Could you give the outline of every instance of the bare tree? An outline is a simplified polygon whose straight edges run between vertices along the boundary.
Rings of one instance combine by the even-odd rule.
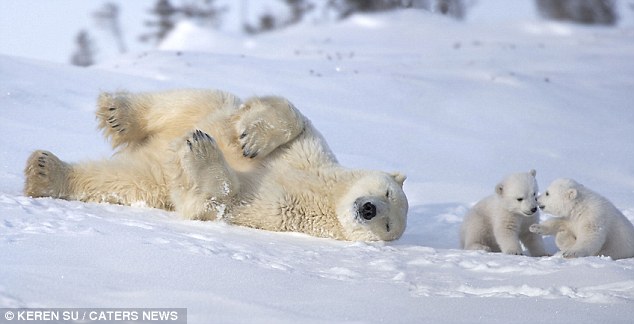
[[[174,28],[177,10],[170,2],[169,0],[158,0],[149,12],[156,17],[156,20],[145,21],[145,26],[156,28],[156,30],[152,32],[144,34],[140,36],[140,41],[151,41],[153,40],[157,43],[164,39],[167,34]]]
[[[75,40],[77,47],[75,53],[71,57],[71,64],[84,67],[89,66],[94,64],[94,59],[95,51],[91,40],[86,30],[81,30],[77,35]]]
[[[458,19],[464,19],[466,11],[464,2],[461,0],[437,0],[434,5],[435,5],[434,12],[438,12],[445,15]]]
[[[157,19],[148,21],[145,24],[156,29],[155,31],[141,35],[140,39],[143,41],[149,41],[153,40],[157,43],[164,39],[167,35],[175,26],[179,19],[184,19],[193,20],[204,25],[210,25],[214,27],[218,26],[220,21],[221,16],[227,9],[215,7],[214,0],[199,0],[181,1],[181,5],[174,5],[168,0],[158,0],[150,12]]]
[[[573,21],[578,23],[591,24],[613,25],[618,21],[617,10],[614,0],[536,0],[536,4],[540,15],[548,19]]]
[[[127,52],[127,47],[123,38],[119,16],[120,11],[118,5],[110,2],[106,3],[99,9],[92,14],[98,26],[110,32],[116,41],[119,52],[123,53]]]

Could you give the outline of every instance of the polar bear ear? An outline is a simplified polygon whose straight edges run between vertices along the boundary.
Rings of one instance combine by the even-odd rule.
[[[495,188],[495,193],[496,191],[497,195],[502,196],[503,192],[503,185],[504,184],[501,183],[497,184]]]
[[[403,174],[398,172],[392,172],[394,173],[390,173],[390,175],[400,186],[402,189],[405,179],[406,181],[407,176]]]
[[[576,198],[578,194],[578,193],[577,189],[573,188],[566,190],[566,195],[569,200],[572,200]]]
[[[528,172],[534,177],[536,176],[536,170],[534,169],[532,169]]]

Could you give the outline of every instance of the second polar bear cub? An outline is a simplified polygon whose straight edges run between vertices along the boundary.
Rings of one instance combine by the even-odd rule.
[[[536,199],[538,190],[538,186],[535,178],[536,174],[535,169],[528,172],[512,174],[504,178],[495,188],[495,194],[487,197],[475,204],[466,214],[460,230],[461,249],[482,250],[493,252],[502,252],[508,254],[522,255],[522,242],[532,256],[542,256],[547,255],[544,246],[542,236],[529,232],[529,226],[539,222],[539,213]]]
[[[274,231],[294,231],[320,237],[359,241],[397,240],[405,230],[408,206],[407,199],[402,188],[405,176],[398,173],[351,169],[341,166],[320,134],[292,103],[281,97],[256,97],[243,102],[232,94],[215,90],[175,90],[160,92],[138,93],[104,93],[99,96],[97,115],[99,125],[117,152],[111,159],[77,163],[66,163],[49,151],[35,151],[27,161],[25,194],[34,197],[50,197],[91,202],[104,202],[128,205],[141,202],[151,207],[173,210],[188,219],[212,220],[221,219],[232,224]]]
[[[604,197],[573,180],[561,178],[552,182],[545,193],[539,196],[538,200],[540,207],[544,212],[557,216],[549,219],[540,224],[531,225],[530,230],[535,233],[546,235],[555,235],[555,242],[562,256],[568,258],[591,256],[609,256],[614,259],[618,259],[634,257],[634,225],[608,200]]]

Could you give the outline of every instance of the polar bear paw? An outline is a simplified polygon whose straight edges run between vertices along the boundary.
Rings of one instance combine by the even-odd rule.
[[[70,170],[70,166],[62,161],[52,153],[48,151],[39,150],[32,153],[27,162],[25,170],[25,176],[26,180],[25,187],[25,195],[33,197],[49,197],[64,198],[64,193],[68,191],[67,184],[67,177]]]
[[[593,255],[593,254],[586,251],[581,250],[569,249],[570,250],[566,250],[562,251],[561,255],[565,258],[574,258],[585,257]]]
[[[249,158],[263,158],[280,146],[288,142],[298,136],[304,129],[304,121],[301,115],[288,100],[280,97],[256,97],[248,100],[241,106],[234,117],[239,145],[241,146],[243,156]]]
[[[268,134],[272,130],[272,126],[263,121],[259,121],[248,125],[241,133],[239,140],[244,157],[255,158],[262,153],[266,154],[273,150],[277,145]]]
[[[177,187],[175,193],[181,195],[175,208],[190,219],[197,219],[210,220],[222,218],[230,207],[230,200],[239,192],[239,182],[235,173],[228,165],[216,141],[211,136],[197,129],[188,135],[182,143],[181,154],[182,167],[187,178],[186,183],[192,184],[190,188]]]
[[[539,224],[533,224],[529,227],[529,231],[533,233],[542,235],[546,234],[546,232],[544,228]]]
[[[523,252],[520,250],[509,250],[504,252],[505,254],[514,255],[523,255]]]
[[[99,121],[98,127],[103,131],[105,136],[110,139],[114,148],[124,144],[130,144],[141,141],[146,137],[143,133],[143,128],[140,122],[136,117],[134,111],[131,106],[130,101],[129,94],[123,92],[118,93],[103,93],[99,95],[98,104],[97,117]]]
[[[201,162],[213,160],[216,160],[220,154],[216,141],[209,135],[205,133],[200,130],[196,130],[189,135],[186,140],[187,147],[191,153],[188,155],[191,162]]]

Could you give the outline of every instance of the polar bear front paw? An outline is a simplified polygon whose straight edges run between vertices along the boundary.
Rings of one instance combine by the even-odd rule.
[[[259,121],[247,126],[241,133],[239,140],[244,157],[247,157],[252,159],[263,153],[267,154],[269,152],[273,150],[267,146],[274,146],[279,143],[272,143],[271,138],[267,134],[273,127],[267,124],[263,121]],[[267,145],[267,142],[272,145]]]
[[[49,197],[64,198],[64,193],[68,191],[67,184],[67,177],[70,167],[56,156],[52,153],[48,151],[39,150],[32,153],[27,162],[25,170],[25,195],[33,197]]]
[[[236,127],[236,133],[238,142],[242,150],[243,156],[249,158],[263,158],[280,146],[290,141],[299,135],[305,129],[304,121],[301,115],[288,100],[281,97],[256,97],[248,100],[244,103],[233,117]]]
[[[561,255],[565,258],[573,258],[586,257],[591,255],[593,254],[586,252],[588,251],[569,249],[571,250],[568,250],[562,251]]]
[[[544,228],[541,225],[537,224],[533,224],[529,227],[529,231],[533,233],[542,235],[545,234]]]

